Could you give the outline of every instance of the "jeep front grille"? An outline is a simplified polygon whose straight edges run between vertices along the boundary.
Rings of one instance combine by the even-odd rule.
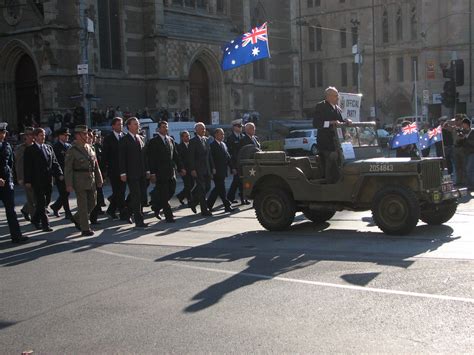
[[[440,161],[436,160],[425,160],[421,162],[421,174],[422,178],[423,188],[425,190],[436,188],[439,188],[441,185],[441,176]]]

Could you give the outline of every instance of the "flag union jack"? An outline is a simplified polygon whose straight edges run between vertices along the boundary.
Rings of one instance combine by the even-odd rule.
[[[242,46],[244,47],[251,43],[252,44],[257,44],[259,40],[264,41],[268,41],[267,32],[267,23],[264,23],[262,26],[253,28],[250,32],[245,33],[242,38]]]
[[[428,132],[429,139],[431,139],[438,136],[442,134],[442,128],[443,127],[439,126],[435,128],[434,128]]]
[[[412,123],[406,126],[401,128],[402,133],[405,135],[416,133],[418,132],[417,125],[416,123]]]

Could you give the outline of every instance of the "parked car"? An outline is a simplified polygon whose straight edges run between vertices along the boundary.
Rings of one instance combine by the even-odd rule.
[[[291,131],[285,140],[284,146],[284,150],[290,155],[298,154],[299,153],[315,155],[317,154],[317,150],[316,146],[317,140],[317,129],[308,129],[306,130],[295,130]]]

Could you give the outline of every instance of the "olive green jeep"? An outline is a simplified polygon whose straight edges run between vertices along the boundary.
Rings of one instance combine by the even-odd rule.
[[[386,158],[378,143],[375,123],[365,122],[336,128],[336,143],[340,154],[341,178],[337,183],[330,184],[325,181],[318,157],[288,157],[283,151],[259,152],[252,150],[242,151],[240,166],[245,198],[253,199],[257,218],[263,227],[271,231],[286,230],[294,220],[296,212],[301,211],[307,218],[315,223],[322,223],[332,218],[337,211],[347,210],[358,211],[371,210],[374,222],[384,233],[400,235],[409,234],[415,227],[420,219],[429,225],[438,225],[449,221],[456,212],[458,198],[467,194],[467,189],[455,188],[450,176],[444,168],[443,158],[427,158],[415,160],[408,158]]]

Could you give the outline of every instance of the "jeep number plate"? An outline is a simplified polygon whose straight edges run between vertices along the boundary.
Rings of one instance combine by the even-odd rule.
[[[394,168],[392,164],[370,164],[369,168],[369,172],[393,172]]]

